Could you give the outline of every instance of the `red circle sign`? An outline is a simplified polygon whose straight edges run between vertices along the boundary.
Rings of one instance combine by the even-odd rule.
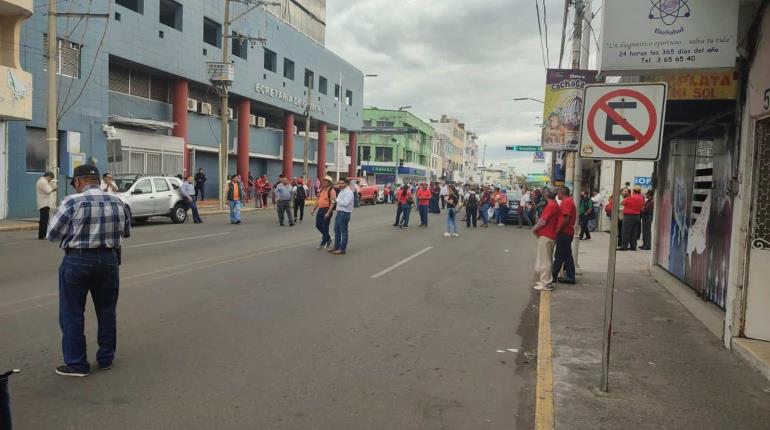
[[[629,89],[619,89],[608,93],[597,100],[593,105],[589,113],[587,120],[588,133],[592,140],[599,148],[608,153],[618,155],[628,154],[638,150],[648,143],[655,133],[657,125],[657,116],[653,103],[644,95],[636,91]],[[636,142],[624,148],[613,147],[609,145],[597,135],[594,123],[599,110],[603,111],[628,133],[636,139]],[[636,99],[643,105],[647,112],[649,117],[649,124],[645,133],[642,133],[638,130],[609,106],[608,101],[616,97],[628,97]]]

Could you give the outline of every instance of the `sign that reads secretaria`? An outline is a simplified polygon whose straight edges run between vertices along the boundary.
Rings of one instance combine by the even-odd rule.
[[[255,90],[258,94],[262,94],[285,102],[294,105],[303,109],[306,109],[307,103],[303,98],[290,95],[284,92],[266,86],[261,84],[256,84]],[[322,114],[324,113],[323,108],[315,104],[311,104],[310,107],[311,112],[317,112]]]
[[[735,0],[613,0],[605,2],[603,8],[600,69],[601,73],[645,71],[656,70],[661,71],[735,67],[739,3]]]

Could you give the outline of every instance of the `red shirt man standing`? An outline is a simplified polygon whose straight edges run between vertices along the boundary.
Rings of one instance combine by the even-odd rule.
[[[641,187],[635,186],[632,194],[622,200],[623,210],[623,216],[621,244],[618,250],[623,251],[630,250],[635,251],[637,248],[637,241],[641,233],[641,214],[644,208],[644,198],[641,193]]]
[[[566,187],[559,187],[558,196],[561,202],[560,209],[560,216],[555,246],[555,251],[553,269],[553,278],[558,282],[571,285],[575,283],[575,269],[574,260],[571,247],[574,235],[574,227],[577,216],[577,210],[573,200],[570,195],[570,190]],[[565,276],[559,279],[558,274],[564,267]]]
[[[421,222],[420,227],[428,227],[428,214],[432,195],[431,191],[428,187],[428,183],[422,182],[421,187],[417,190],[416,194],[418,201],[418,208]]]
[[[561,211],[559,205],[554,201],[555,191],[551,188],[546,188],[542,194],[546,200],[546,204],[539,218],[537,223],[533,228],[533,233],[538,239],[536,259],[536,271],[538,276],[538,280],[534,289],[541,291],[549,291],[553,290],[553,281],[552,264],[553,252],[561,215]]]

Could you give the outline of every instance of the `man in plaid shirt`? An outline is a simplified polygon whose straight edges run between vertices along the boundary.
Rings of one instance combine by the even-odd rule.
[[[98,320],[98,349],[96,357],[100,370],[107,370],[112,367],[116,346],[116,309],[119,287],[119,250],[123,238],[130,236],[130,211],[117,195],[105,193],[99,189],[100,179],[98,168],[90,165],[82,165],[75,168],[71,185],[79,192],[65,198],[50,221],[47,237],[51,241],[58,241],[65,254],[59,270],[59,322],[63,335],[62,346],[65,365],[57,367],[56,372],[61,375],[82,377],[90,374],[90,367],[86,353],[86,339],[84,333],[84,314],[87,295],[91,293]]]

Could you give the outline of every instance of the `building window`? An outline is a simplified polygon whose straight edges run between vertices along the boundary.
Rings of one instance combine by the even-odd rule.
[[[352,91],[348,90],[346,90],[346,104],[349,106],[353,106],[353,95]]]
[[[361,161],[370,161],[371,155],[371,147],[369,146],[362,146],[361,148],[362,153],[361,157]]]
[[[249,40],[233,31],[232,36],[232,51],[231,51],[233,55],[243,59],[247,59],[248,45],[248,41]]]
[[[115,3],[126,8],[134,11],[138,13],[143,14],[143,0],[116,0]]]
[[[170,87],[169,83],[165,78],[157,76],[152,76],[146,73],[132,70],[126,67],[114,64],[109,64],[109,90],[166,103],[170,102]]]
[[[206,43],[216,47],[221,47],[221,25],[213,20],[204,17],[203,28],[203,41]]]
[[[180,31],[182,31],[182,5],[172,0],[160,0],[159,7],[159,21],[160,23]]]
[[[375,147],[375,161],[380,162],[394,162],[393,155],[393,148],[385,147]]]
[[[371,120],[363,120],[363,126],[366,127],[372,127],[373,121]]]
[[[340,97],[340,86],[337,84],[335,84],[335,89],[334,96],[335,100],[339,101]]]
[[[57,39],[57,74],[68,77],[75,78],[80,78],[81,45],[61,39]],[[48,57],[47,53],[48,39],[48,35],[44,33],[43,40],[43,53],[44,59],[43,70],[48,71]]]
[[[377,121],[376,123],[378,128],[389,128],[394,127],[394,122],[390,121]]]
[[[287,58],[284,58],[284,63],[283,76],[288,79],[294,80],[294,69],[295,63],[291,60]]]
[[[277,54],[269,49],[264,49],[264,68],[272,72],[277,72]]]
[[[26,158],[26,168],[27,172],[44,172],[47,166],[48,152],[48,147],[46,139],[46,129],[27,127]]]
[[[314,83],[314,72],[308,69],[305,69],[305,75],[304,82],[305,86],[312,89],[315,88]]]
[[[327,93],[327,89],[328,83],[326,78],[322,76],[319,75],[319,92],[322,94],[326,95]]]

